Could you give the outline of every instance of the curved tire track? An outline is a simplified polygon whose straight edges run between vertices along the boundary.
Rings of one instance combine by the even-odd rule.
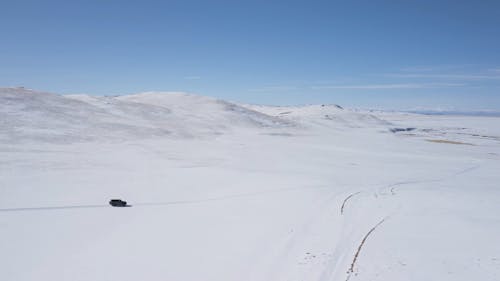
[[[361,191],[357,192],[351,194],[347,197],[345,198],[343,202],[340,210],[340,214],[343,215],[344,209],[346,204],[348,200],[352,198],[354,196],[361,193]]]
[[[350,267],[347,272],[348,275],[347,276],[346,281],[348,281],[354,272],[354,271],[356,264],[358,258],[363,246],[366,242],[371,233],[373,233],[377,227],[381,225],[387,218],[385,218],[383,219],[373,227],[370,230],[364,237],[359,245],[355,254],[352,262]]]

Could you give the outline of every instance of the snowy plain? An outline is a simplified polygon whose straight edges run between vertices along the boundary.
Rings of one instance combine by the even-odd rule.
[[[358,280],[500,280],[500,117],[430,116],[415,114],[353,111],[334,105],[316,105],[289,107],[242,105],[206,97],[179,93],[148,93],[111,97],[76,95],[65,96],[17,88],[1,88],[0,93],[0,280],[32,281],[77,280],[277,280],[353,281]],[[106,203],[113,198],[125,199],[132,207],[113,208]]]

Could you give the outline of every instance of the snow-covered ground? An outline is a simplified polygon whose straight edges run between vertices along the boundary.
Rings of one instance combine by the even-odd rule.
[[[276,107],[241,105],[209,98],[179,93],[148,93],[119,97],[63,96],[15,88],[0,89],[0,280],[90,280],[311,280],[333,281],[358,280],[500,280],[500,117],[427,116],[414,114],[356,112],[333,105],[294,107]],[[132,207],[115,209],[106,203],[113,198],[125,199]]]

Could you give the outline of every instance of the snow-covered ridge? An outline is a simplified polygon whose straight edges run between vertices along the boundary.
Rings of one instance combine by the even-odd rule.
[[[1,131],[0,140],[6,141],[34,139],[61,142],[83,141],[97,139],[124,139],[160,136],[185,137],[201,137],[221,134],[230,130],[235,127],[264,129],[288,127],[292,123],[230,103],[211,98],[180,93],[146,93],[117,97],[78,95],[60,95],[30,90],[22,88],[0,88],[0,125]]]
[[[330,127],[360,127],[384,125],[385,122],[371,115],[344,110],[340,106],[332,105],[328,106],[274,107],[251,105],[241,105],[209,97],[176,92],[150,92],[120,96],[59,95],[22,88],[0,88],[0,141],[44,140],[51,142],[64,142],[85,141],[98,139],[115,140],[156,137],[204,137],[218,135],[238,130],[253,129],[261,130],[255,133],[290,134],[292,130],[319,125]]]
[[[302,122],[311,125],[320,125],[330,127],[347,127],[352,128],[385,126],[391,124],[388,122],[383,120],[368,112],[356,112],[351,110],[345,109],[338,105],[332,104],[323,105],[285,106],[274,106],[252,105],[245,105],[249,108],[274,116],[289,120]]]

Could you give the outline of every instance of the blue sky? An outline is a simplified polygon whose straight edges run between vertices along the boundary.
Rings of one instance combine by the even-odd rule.
[[[406,109],[500,110],[500,1],[426,1],[189,1],[93,1],[0,1],[0,86],[21,86],[60,93],[121,94],[153,90],[184,91],[213,96],[234,101],[269,104],[336,103],[350,107]]]

